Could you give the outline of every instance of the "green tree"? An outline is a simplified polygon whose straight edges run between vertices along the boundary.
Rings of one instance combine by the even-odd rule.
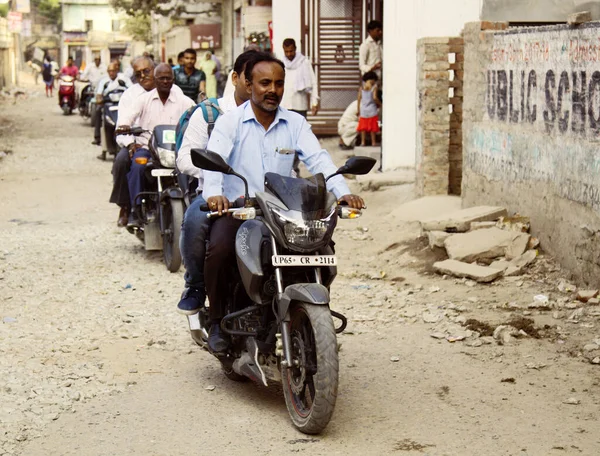
[[[37,13],[46,18],[51,23],[56,24],[60,24],[62,17],[60,0],[35,0],[31,3],[37,8]]]
[[[8,4],[0,4],[0,17],[7,17],[8,9]]]
[[[151,16],[143,12],[137,12],[125,19],[124,30],[127,34],[132,36],[133,39],[139,41],[150,42],[152,37],[151,32]]]
[[[150,16],[153,13],[165,16],[177,16],[181,14],[189,12],[187,6],[199,3],[203,3],[202,0],[109,0],[114,9],[124,10],[128,15],[133,16],[141,14]],[[215,3],[212,3],[212,12],[216,13],[220,11],[220,3]]]

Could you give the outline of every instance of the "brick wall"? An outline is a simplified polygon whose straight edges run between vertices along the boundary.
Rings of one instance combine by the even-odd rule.
[[[418,95],[417,128],[416,183],[417,194],[421,196],[453,193],[460,194],[462,169],[462,86],[464,55],[462,38],[451,37],[423,38],[417,42],[417,85]]]

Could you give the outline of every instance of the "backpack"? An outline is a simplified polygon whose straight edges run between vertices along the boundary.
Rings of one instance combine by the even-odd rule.
[[[208,125],[208,137],[211,134],[218,116],[223,113],[219,106],[217,98],[207,98],[196,105],[191,107],[182,114],[176,126],[176,151],[178,151],[181,145],[183,138],[191,117],[198,108],[202,109],[203,116]]]
[[[196,105],[191,107],[182,114],[176,126],[176,139],[175,144],[176,156],[181,146],[183,138],[191,117],[198,108],[202,109],[203,116],[208,125],[207,133],[210,138],[214,125],[219,115],[224,113],[219,106],[217,98],[209,98],[202,101]],[[180,187],[184,194],[184,201],[187,208],[196,195],[196,191],[198,184],[197,179],[187,175],[183,174],[177,170],[177,179]]]

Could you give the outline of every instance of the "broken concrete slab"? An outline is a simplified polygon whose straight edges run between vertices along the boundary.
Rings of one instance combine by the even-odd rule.
[[[507,259],[511,260],[520,256],[525,252],[528,246],[530,235],[526,233],[517,233],[508,246],[507,246],[505,255]]]
[[[409,169],[401,169],[379,173],[374,173],[372,172],[366,175],[359,175],[355,177],[362,191],[376,191],[383,187],[395,186],[400,185],[415,183],[415,170],[411,168]]]
[[[453,234],[442,231],[429,231],[427,233],[429,242],[429,246],[432,250],[435,246],[436,247],[444,248],[444,241]]]
[[[449,237],[444,243],[449,258],[470,263],[477,261],[489,261],[505,255],[507,247],[512,243],[514,237],[519,234],[495,228],[489,228],[463,233],[455,234]]]
[[[579,12],[568,15],[567,19],[567,23],[572,26],[579,25],[588,22],[592,21],[592,15],[590,11],[582,11],[580,12]]]
[[[537,251],[533,250],[529,250],[518,257],[509,262],[509,267],[505,270],[504,275],[507,276],[514,276],[522,274],[525,268],[534,261],[537,256]]]
[[[429,219],[423,220],[421,222],[423,230],[428,231],[434,230],[452,232],[465,232],[469,230],[472,222],[487,221],[494,221],[502,216],[506,216],[507,212],[505,208],[490,206],[476,206],[458,211],[453,213],[449,213]]]
[[[598,296],[599,292],[598,290],[579,290],[577,293],[577,300],[578,300],[585,303],[589,301],[590,299],[595,298]]]
[[[510,266],[511,268],[511,262],[508,261],[504,259],[500,259],[491,263],[489,266],[490,268],[497,269],[504,271],[506,271]]]
[[[490,282],[502,275],[503,271],[501,270],[491,268],[449,259],[439,262],[433,264],[434,270],[442,274],[446,274],[458,277],[463,277],[471,279],[477,282],[485,283]]]
[[[471,222],[470,226],[470,230],[473,231],[478,229],[482,229],[495,227],[497,222],[491,221],[485,221],[481,222]]]

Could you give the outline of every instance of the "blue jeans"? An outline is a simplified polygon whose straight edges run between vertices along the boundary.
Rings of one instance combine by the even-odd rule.
[[[133,155],[131,163],[131,167],[127,175],[128,186],[131,203],[131,208],[133,208],[141,203],[141,200],[135,201],[135,197],[142,191],[144,190],[144,185],[145,179],[144,175],[146,164],[142,165],[135,162],[135,158],[142,157],[151,158],[150,151],[144,148],[140,148]]]
[[[180,249],[185,267],[186,271],[184,276],[186,287],[204,290],[205,285],[204,278],[204,268],[206,248],[206,242],[210,227],[210,219],[207,218],[207,212],[200,211],[200,206],[205,203],[204,199],[198,195],[186,210],[182,225],[180,241]]]

